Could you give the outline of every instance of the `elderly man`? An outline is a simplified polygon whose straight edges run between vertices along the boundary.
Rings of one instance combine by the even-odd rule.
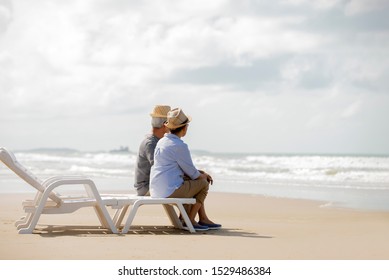
[[[146,135],[144,140],[140,143],[135,170],[135,181],[134,186],[136,190],[138,195],[142,196],[149,195],[149,187],[150,173],[151,167],[154,162],[154,151],[158,141],[163,137],[165,133],[169,131],[167,127],[163,124],[167,121],[167,113],[171,110],[170,106],[164,105],[156,105],[153,110],[150,114],[151,118],[152,132]]]

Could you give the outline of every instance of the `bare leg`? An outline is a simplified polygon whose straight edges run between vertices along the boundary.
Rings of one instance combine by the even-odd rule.
[[[208,224],[215,224],[214,222],[209,219],[206,213],[204,204],[202,204],[198,211],[199,217],[199,222],[205,223]]]
[[[202,207],[202,204],[200,202],[196,202],[191,208],[188,216],[194,226],[195,224],[196,226],[197,222],[195,220],[196,215]]]

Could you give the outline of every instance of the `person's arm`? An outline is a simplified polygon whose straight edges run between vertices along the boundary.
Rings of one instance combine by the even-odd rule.
[[[178,147],[176,151],[176,155],[177,162],[178,164],[185,174],[193,180],[198,179],[201,175],[201,174],[194,165],[188,148],[186,144],[183,144]]]
[[[154,156],[155,146],[157,146],[153,143],[148,143],[145,148],[145,154],[151,166],[154,164]]]

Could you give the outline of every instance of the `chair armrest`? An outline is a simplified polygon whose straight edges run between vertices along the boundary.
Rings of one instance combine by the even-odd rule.
[[[45,188],[46,187],[50,184],[57,181],[62,180],[76,180],[89,179],[88,177],[81,175],[61,175],[59,176],[53,176],[46,179],[42,184]]]

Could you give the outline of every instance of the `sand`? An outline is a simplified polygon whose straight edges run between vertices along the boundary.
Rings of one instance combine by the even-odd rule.
[[[32,198],[32,194],[0,194],[0,260],[27,260],[31,259],[46,260],[96,260],[100,259],[123,260],[166,260],[177,259],[200,260],[208,259],[227,260],[380,260],[389,260],[389,212],[372,212],[324,207],[324,203],[308,201],[273,198],[253,195],[210,193],[206,205],[209,216],[216,222],[223,224],[222,230],[194,234],[172,228],[161,206],[145,206],[141,207],[134,222],[134,227],[125,235],[111,234],[106,230],[99,228],[99,223],[92,209],[82,209],[72,214],[54,215],[43,215],[34,234],[19,234],[13,223],[24,214],[21,204],[24,199]]]

